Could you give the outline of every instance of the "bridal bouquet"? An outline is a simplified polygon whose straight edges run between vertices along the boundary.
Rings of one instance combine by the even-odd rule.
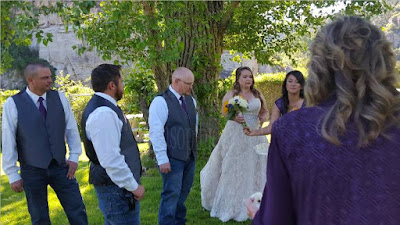
[[[244,112],[248,109],[248,102],[243,97],[239,96],[234,96],[233,98],[229,99],[229,101],[225,103],[225,107],[227,111],[227,119],[229,120],[233,120],[235,116],[236,116]],[[243,123],[243,126],[245,127],[248,125],[245,123]]]

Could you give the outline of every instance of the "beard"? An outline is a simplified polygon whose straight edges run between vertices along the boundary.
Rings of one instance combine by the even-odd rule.
[[[117,99],[115,100],[120,101],[118,100],[122,99],[123,95],[123,91],[121,91],[118,89],[115,96],[116,96]]]

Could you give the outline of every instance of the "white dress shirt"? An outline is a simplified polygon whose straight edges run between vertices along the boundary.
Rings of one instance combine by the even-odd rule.
[[[167,155],[167,144],[164,135],[164,127],[167,121],[168,117],[168,107],[164,97],[160,96],[156,96],[152,102],[149,109],[149,136],[152,143],[156,158],[159,166],[160,165],[170,162]],[[170,84],[169,90],[175,95],[181,105],[183,103],[179,100],[181,95],[173,89]],[[196,136],[197,134],[198,120],[198,116],[196,113]],[[192,98],[194,102],[195,107],[197,107],[197,104],[194,98]]]
[[[86,122],[86,137],[92,142],[98,159],[101,166],[105,169],[107,174],[116,185],[129,191],[133,191],[138,188],[138,184],[127,164],[124,157],[121,153],[120,145],[121,137],[121,132],[123,124],[116,113],[109,107],[102,106],[95,109],[89,116]],[[115,99],[108,95],[97,91],[95,94],[109,101],[117,107],[117,103]]]
[[[21,179],[19,172],[19,168],[16,163],[18,159],[18,155],[16,141],[16,131],[18,120],[18,114],[15,102],[12,97],[9,97],[4,104],[2,120],[2,145],[3,157],[2,155],[3,170],[8,177],[10,184]],[[69,149],[69,160],[78,163],[78,159],[82,152],[81,145],[81,141],[74,115],[67,99],[62,92],[58,92],[64,110],[66,127],[65,129],[65,133]],[[46,98],[47,93],[45,93],[41,96],[39,96],[30,91],[27,86],[26,92],[39,109],[39,97],[44,97],[43,105],[47,110],[47,102]]]

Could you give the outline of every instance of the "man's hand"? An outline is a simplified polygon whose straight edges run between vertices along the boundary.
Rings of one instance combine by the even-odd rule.
[[[24,191],[23,186],[23,180],[21,179],[19,180],[14,182],[10,184],[11,188],[13,191],[18,193]]]
[[[75,177],[75,172],[78,166],[79,165],[75,162],[67,160],[66,163],[68,165],[69,169],[68,168],[67,178],[72,179],[76,178]]]
[[[169,162],[164,164],[159,165],[159,166],[161,173],[167,173],[171,172],[171,167]]]
[[[137,189],[134,191],[132,191],[132,195],[133,194],[135,199],[139,201],[143,198],[145,191],[144,187],[141,185],[139,185]]]

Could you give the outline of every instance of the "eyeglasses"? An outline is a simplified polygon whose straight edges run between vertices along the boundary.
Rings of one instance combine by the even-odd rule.
[[[189,83],[182,80],[178,78],[175,78],[187,85],[192,86],[193,84],[193,82]]]

